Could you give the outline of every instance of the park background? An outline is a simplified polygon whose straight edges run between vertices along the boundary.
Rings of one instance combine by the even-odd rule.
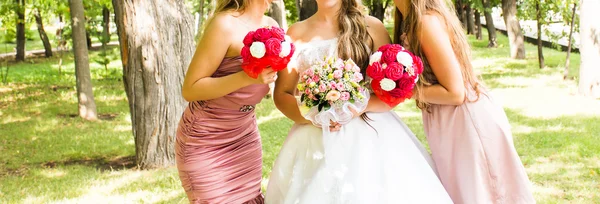
[[[0,203],[187,203],[174,163],[173,144],[178,121],[186,104],[180,95],[183,78],[204,23],[213,13],[216,0],[164,0],[144,1],[122,0],[0,0]],[[512,126],[515,145],[533,185],[534,195],[538,203],[600,203],[600,75],[600,3],[596,0],[452,0],[472,47],[473,63],[476,71],[504,108]],[[263,147],[263,188],[268,180],[272,165],[292,123],[276,109],[271,99],[267,98],[257,106],[256,111]],[[276,19],[283,28],[309,16],[317,9],[314,0],[274,0],[267,14]],[[420,112],[410,100],[394,109],[426,145]],[[394,6],[392,0],[364,0],[366,12],[382,20],[391,32]]]

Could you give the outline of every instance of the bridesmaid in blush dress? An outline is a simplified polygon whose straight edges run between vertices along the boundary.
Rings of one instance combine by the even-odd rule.
[[[254,108],[269,91],[269,84],[275,80],[276,73],[267,68],[257,79],[250,78],[241,68],[240,50],[243,46],[243,38],[248,32],[264,26],[277,26],[276,21],[263,15],[268,5],[262,0],[218,0],[215,16],[209,22],[199,43],[186,75],[182,90],[183,97],[190,102],[180,121],[176,139],[176,160],[182,185],[191,203],[263,203],[263,197],[261,193],[262,163],[262,151],[260,137],[257,126]]]
[[[470,49],[463,29],[448,0],[394,0],[397,7],[395,38],[396,43],[402,41],[406,47],[422,58],[425,69],[418,82],[416,98],[418,106],[422,109],[424,128],[434,161],[441,181],[455,203],[482,204],[503,203],[512,204],[535,203],[531,190],[531,184],[514,146],[509,122],[502,107],[496,103],[480,83],[473,70],[470,58]]]

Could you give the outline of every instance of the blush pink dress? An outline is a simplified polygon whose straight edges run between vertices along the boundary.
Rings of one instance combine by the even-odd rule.
[[[222,97],[212,100],[191,102],[180,120],[176,142],[176,153],[177,165],[182,185],[187,194],[190,203],[263,203],[263,197],[261,193],[262,163],[262,148],[254,108],[269,91],[268,85],[252,85],[240,89]],[[212,77],[223,77],[241,71],[241,57],[225,58]]]
[[[437,169],[442,183],[454,202],[460,204],[498,204],[502,203],[511,204],[535,203],[531,190],[531,185],[525,170],[515,149],[509,123],[505,113],[501,106],[495,103],[487,93],[483,92],[475,103],[466,101],[463,105],[458,106],[446,105],[432,105],[429,112],[423,111],[424,128]],[[473,89],[468,94],[468,98],[472,100],[476,98]]]

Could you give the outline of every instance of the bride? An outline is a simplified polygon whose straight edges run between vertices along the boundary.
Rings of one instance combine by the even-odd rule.
[[[374,96],[371,97],[362,117],[355,117],[347,125],[331,124],[331,137],[335,140],[332,146],[323,144],[323,131],[301,115],[296,100],[296,87],[300,73],[310,67],[311,63],[324,57],[335,55],[344,59],[352,59],[364,69],[368,63],[370,52],[382,45],[390,43],[390,39],[386,29],[378,19],[364,16],[360,0],[316,0],[319,8],[315,15],[290,27],[288,33],[298,48],[287,71],[280,71],[275,87],[274,98],[277,108],[296,123],[291,129],[272,170],[266,193],[266,203],[280,204],[317,203],[453,203],[433,170],[433,163],[428,153],[410,130],[388,106]]]

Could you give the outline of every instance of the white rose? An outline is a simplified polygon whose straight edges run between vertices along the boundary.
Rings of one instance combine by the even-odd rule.
[[[403,65],[407,67],[411,67],[413,66],[413,62],[412,57],[411,55],[405,52],[399,52],[396,57],[397,57],[397,61]]]
[[[394,89],[395,87],[396,89],[396,84],[393,80],[386,78],[385,78],[381,80],[380,83],[381,88],[385,91],[390,91]]]
[[[376,52],[371,55],[369,65],[371,65],[375,62],[379,62],[380,61],[382,56],[382,52],[376,51],[378,52]]]
[[[281,51],[279,55],[279,56],[283,58],[284,57],[288,57],[286,56],[290,55],[291,51],[291,43],[288,42],[290,41],[284,41],[286,42],[282,42],[281,47]]]
[[[260,42],[253,42],[251,46],[250,47],[250,52],[253,57],[257,58],[261,58],[265,56],[266,52],[266,48],[264,43]]]

